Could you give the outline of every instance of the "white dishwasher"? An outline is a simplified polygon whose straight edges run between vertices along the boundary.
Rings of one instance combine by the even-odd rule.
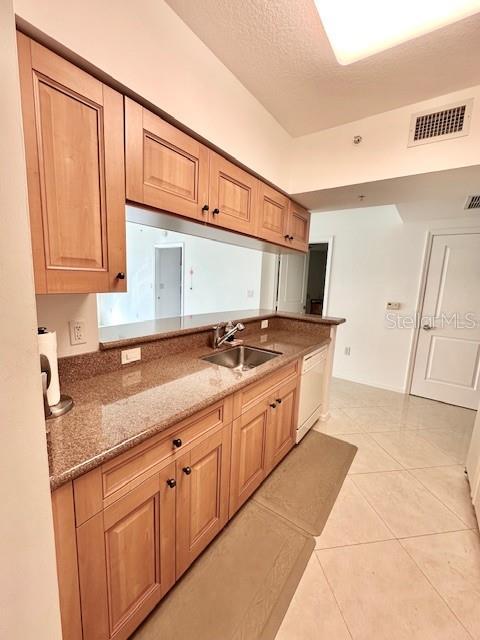
[[[317,421],[321,414],[324,373],[328,349],[329,347],[325,346],[305,356],[302,363],[302,368],[300,386],[299,411],[299,416],[296,440],[296,444],[303,438],[308,431]]]

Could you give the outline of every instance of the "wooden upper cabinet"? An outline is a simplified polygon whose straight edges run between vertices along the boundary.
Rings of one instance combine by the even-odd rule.
[[[297,249],[304,252],[308,251],[310,222],[310,212],[291,200],[289,204],[288,225],[287,231],[289,243],[292,248]]]
[[[78,559],[84,640],[126,640],[149,612],[175,582],[175,464],[172,463],[77,528]]]
[[[279,244],[288,245],[288,239],[285,238],[288,232],[289,199],[285,196],[267,185],[259,181],[258,211],[257,214],[257,236],[271,242]]]
[[[19,32],[18,41],[22,105],[36,293],[77,293],[125,290],[125,197],[123,96],[113,90],[80,69]]]
[[[256,231],[257,192],[258,180],[253,176],[230,162],[215,152],[210,151],[209,197],[209,221],[218,226],[247,234],[254,235]]]
[[[226,524],[228,517],[228,506],[230,471],[231,439],[231,424],[205,439],[177,460],[176,466],[177,471],[176,552],[176,574],[177,580],[194,560]]]
[[[200,143],[133,101],[126,97],[125,102],[126,134],[126,196],[128,200],[203,221],[208,221],[208,208],[203,210],[204,205],[208,205],[209,150]]]

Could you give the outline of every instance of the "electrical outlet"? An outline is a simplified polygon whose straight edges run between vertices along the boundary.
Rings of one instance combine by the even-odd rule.
[[[268,328],[268,319],[266,319],[261,321],[261,329],[264,329]]]
[[[139,347],[121,351],[121,361],[122,365],[130,363],[137,361],[141,359],[141,349],[142,348]]]
[[[252,289],[248,289],[247,292],[247,297],[249,298],[253,298],[254,296],[254,290]]]
[[[386,307],[387,310],[400,310],[401,306],[401,303],[399,302],[387,302]]]
[[[74,321],[69,321],[70,343],[72,346],[77,345],[84,344],[87,342],[85,322],[84,320],[76,320]]]
[[[345,346],[344,353],[346,356],[350,356],[351,351],[351,347],[349,346],[347,346],[346,348]]]

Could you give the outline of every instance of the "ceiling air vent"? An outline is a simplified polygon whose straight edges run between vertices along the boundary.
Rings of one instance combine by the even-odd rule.
[[[467,198],[464,208],[466,210],[480,209],[480,195],[472,195]]]
[[[459,103],[445,106],[440,109],[421,112],[414,114],[411,119],[408,145],[409,147],[468,135],[470,123],[473,98]]]

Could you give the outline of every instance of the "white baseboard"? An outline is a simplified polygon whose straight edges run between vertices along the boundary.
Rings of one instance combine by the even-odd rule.
[[[407,393],[405,388],[400,388],[382,384],[375,382],[369,380],[369,381],[359,378],[355,378],[349,377],[347,378],[334,375],[333,378],[360,384],[372,387],[404,394]]]

